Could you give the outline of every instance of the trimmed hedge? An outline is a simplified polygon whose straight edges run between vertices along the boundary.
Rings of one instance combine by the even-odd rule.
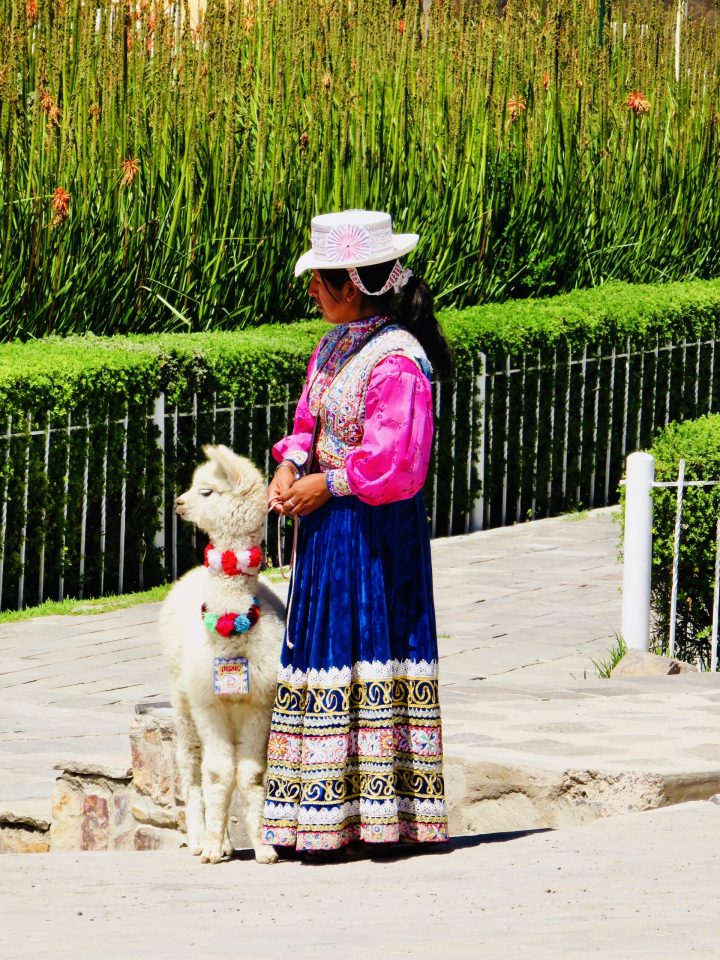
[[[284,325],[266,325],[233,333],[137,335],[106,338],[89,335],[0,344],[0,400],[16,409],[52,409],[59,412],[75,407],[79,399],[111,394],[146,393],[162,388],[170,394],[213,383],[231,390],[238,399],[271,398],[288,383],[301,382],[310,351],[327,327],[320,320]],[[525,354],[538,350],[584,346],[626,346],[695,338],[714,333],[720,317],[720,280],[636,286],[618,282],[545,299],[530,299],[440,312],[441,323],[456,352],[459,378],[467,373],[479,351],[492,356]]]
[[[720,512],[720,486],[686,488],[684,492],[679,557],[679,576],[676,629],[676,656],[695,664],[699,657],[705,668],[709,668],[716,543],[716,525]],[[685,480],[720,480],[720,413],[681,423],[672,423],[659,433],[650,450],[656,461],[656,481],[677,480],[680,459],[686,459]],[[668,652],[674,531],[676,515],[676,488],[654,488],[653,493],[653,574],[652,602],[655,644],[660,652]]]
[[[26,605],[47,596],[93,594],[146,587],[192,565],[198,556],[191,530],[181,524],[173,535],[173,560],[154,543],[160,510],[172,528],[172,491],[186,489],[202,443],[232,437],[237,450],[266,465],[270,443],[284,432],[303,381],[309,354],[327,326],[319,320],[246,329],[242,332],[102,338],[87,336],[0,345],[0,490],[6,506],[5,543],[0,570],[0,606]],[[616,283],[552,298],[440,312],[441,321],[457,355],[457,381],[440,386],[437,403],[439,429],[433,458],[438,472],[425,494],[437,535],[463,532],[481,484],[476,468],[481,432],[484,437],[483,523],[495,525],[600,502],[622,474],[625,433],[629,450],[648,444],[658,424],[720,408],[719,379],[708,376],[715,346],[662,353],[661,345],[686,339],[714,341],[720,318],[720,280],[640,286]],[[153,405],[162,392],[166,401],[165,446],[160,457]],[[477,374],[485,372],[485,406],[480,410]],[[638,361],[622,353],[627,348],[650,351]],[[268,530],[269,546],[276,550],[274,531]]]

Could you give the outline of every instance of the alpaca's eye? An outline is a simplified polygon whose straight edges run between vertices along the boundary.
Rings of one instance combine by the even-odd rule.
[[[213,490],[208,488],[206,488],[199,491],[201,495],[205,497],[209,497],[213,492]]]

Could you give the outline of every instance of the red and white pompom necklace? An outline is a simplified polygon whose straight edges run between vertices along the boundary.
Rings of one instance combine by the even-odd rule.
[[[251,576],[259,573],[263,558],[262,549],[258,545],[242,551],[227,550],[221,551],[209,543],[204,552],[204,564],[212,574],[231,576]],[[250,672],[248,657],[214,657],[214,692],[221,697],[250,694]],[[259,600],[253,596],[253,603],[245,613],[229,612],[220,615],[209,612],[206,603],[202,605],[201,615],[205,626],[211,633],[226,639],[244,635],[257,623],[261,612]]]
[[[243,575],[249,576],[259,573],[263,558],[262,549],[258,546],[253,546],[246,550],[241,551],[227,550],[221,551],[215,548],[212,544],[208,544],[204,553],[204,564],[212,573],[230,576]]]

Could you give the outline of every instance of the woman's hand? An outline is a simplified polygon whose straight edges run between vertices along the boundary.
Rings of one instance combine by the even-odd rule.
[[[280,464],[267,489],[268,511],[272,510],[276,513],[283,514],[283,503],[290,494],[291,489],[296,482],[295,477],[296,471],[288,464]]]
[[[315,473],[301,478],[293,483],[287,495],[283,500],[283,508],[282,512],[286,515],[296,515],[303,516],[308,515],[328,501],[331,497],[323,473]]]

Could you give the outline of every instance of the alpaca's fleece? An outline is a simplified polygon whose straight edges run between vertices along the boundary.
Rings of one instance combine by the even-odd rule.
[[[228,810],[236,782],[240,790],[247,826],[257,861],[274,862],[277,858],[272,848],[261,844],[261,829],[267,744],[283,630],[284,611],[273,591],[256,576],[214,574],[200,566],[187,573],[173,586],[160,612],[161,645],[172,683],[172,700],[177,722],[177,757],[185,803],[189,848],[205,862],[218,862],[230,849],[227,833]],[[241,551],[261,542],[267,506],[265,481],[252,463],[223,446],[204,447],[209,460],[195,471],[191,488],[177,499],[177,513],[206,533],[216,549]],[[257,596],[262,610],[259,622],[243,635],[225,639],[206,629],[200,616],[203,602],[212,613],[246,612]],[[219,698],[214,691],[214,658],[245,657],[249,660],[250,694]]]

